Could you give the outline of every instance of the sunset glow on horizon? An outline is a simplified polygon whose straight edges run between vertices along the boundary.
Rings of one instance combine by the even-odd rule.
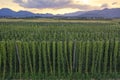
[[[45,13],[60,14],[69,13],[78,11],[82,11],[97,10],[107,8],[120,8],[120,0],[106,0],[106,2],[103,0],[7,0],[7,3],[6,0],[0,0],[0,9],[3,8],[9,8],[15,11],[23,10],[30,11],[34,13]]]

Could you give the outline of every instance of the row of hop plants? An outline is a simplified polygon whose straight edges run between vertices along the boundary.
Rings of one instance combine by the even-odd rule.
[[[31,40],[32,41],[36,41],[51,40],[55,40],[53,41],[57,40],[55,41],[60,40],[75,40],[73,39],[82,40],[108,40],[117,38],[120,39],[119,32],[118,33],[116,29],[114,32],[101,32],[103,31],[97,32],[79,32],[81,31],[75,32],[73,29],[73,32],[67,31],[63,31],[65,30],[61,31],[57,30],[53,32],[52,32],[50,28],[49,31],[46,31],[42,30],[44,31],[40,31],[32,30],[35,32],[30,32],[26,30],[28,28],[24,29],[22,30],[24,31],[19,31],[19,29],[15,31],[16,30],[12,30],[9,32],[4,32],[4,31],[0,33],[0,38],[1,42],[3,40],[16,40],[27,41]],[[79,29],[81,29],[80,27]]]
[[[13,40],[30,41],[36,41],[51,40],[55,41],[56,40],[75,40],[73,39],[82,40],[108,40],[118,38],[120,41],[120,28],[119,24],[113,23],[88,23],[65,23],[63,22],[59,23],[55,22],[57,23],[42,22],[38,23],[34,22],[0,22],[0,41],[5,40]]]
[[[119,69],[120,63],[120,43],[118,40],[110,41],[109,40],[105,41],[78,41],[74,40],[76,41],[45,41],[37,42],[31,41],[31,42],[11,41],[0,41],[0,79],[38,79],[42,78],[41,79],[52,76],[51,78],[54,77],[60,78],[64,78],[68,76],[72,78],[78,78],[72,75],[77,75],[79,76],[84,74],[93,78],[98,75],[98,74],[102,76],[107,75],[112,75],[112,77],[118,77],[120,74],[120,67]]]

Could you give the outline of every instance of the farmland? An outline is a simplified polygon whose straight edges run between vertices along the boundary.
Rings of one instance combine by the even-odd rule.
[[[67,80],[74,79],[82,80],[91,79],[119,79],[120,77],[120,20],[70,20],[38,19],[31,20],[23,19],[0,19],[0,79],[31,79],[35,80],[48,79],[54,80],[61,79]]]

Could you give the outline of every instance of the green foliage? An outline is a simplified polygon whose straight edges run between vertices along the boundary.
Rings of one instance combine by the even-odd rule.
[[[32,22],[0,22],[0,78],[1,80],[10,79],[31,79],[35,80],[46,79],[66,79],[85,79],[92,78],[90,79],[108,78],[115,78],[119,77],[120,73],[120,37],[119,32],[120,34],[120,27],[118,24],[114,23],[96,23],[74,22],[76,23],[70,22],[72,23],[64,22]]]

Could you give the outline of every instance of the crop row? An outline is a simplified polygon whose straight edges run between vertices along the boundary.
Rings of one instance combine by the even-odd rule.
[[[9,40],[13,40],[28,41],[58,41],[75,40],[89,40],[112,40],[116,39],[120,40],[120,28],[119,24],[113,23],[82,23],[63,23],[65,22],[59,23],[55,22],[57,23],[51,22],[52,23],[45,22],[35,23],[29,22],[0,22],[0,41],[5,40],[5,41]]]
[[[21,79],[26,78],[24,79],[38,78],[34,76],[39,75],[39,78],[42,77],[42,75],[46,76],[50,75],[60,77],[67,75],[79,74],[79,76],[83,74],[90,75],[93,77],[97,74],[102,75],[111,74],[118,75],[120,72],[120,67],[119,69],[120,63],[120,41],[116,40],[112,41],[109,40],[105,41],[91,41],[87,40],[89,41],[43,41],[39,42],[35,41],[24,42],[18,41],[0,41],[0,78],[3,79],[9,79],[7,78],[14,79]]]

